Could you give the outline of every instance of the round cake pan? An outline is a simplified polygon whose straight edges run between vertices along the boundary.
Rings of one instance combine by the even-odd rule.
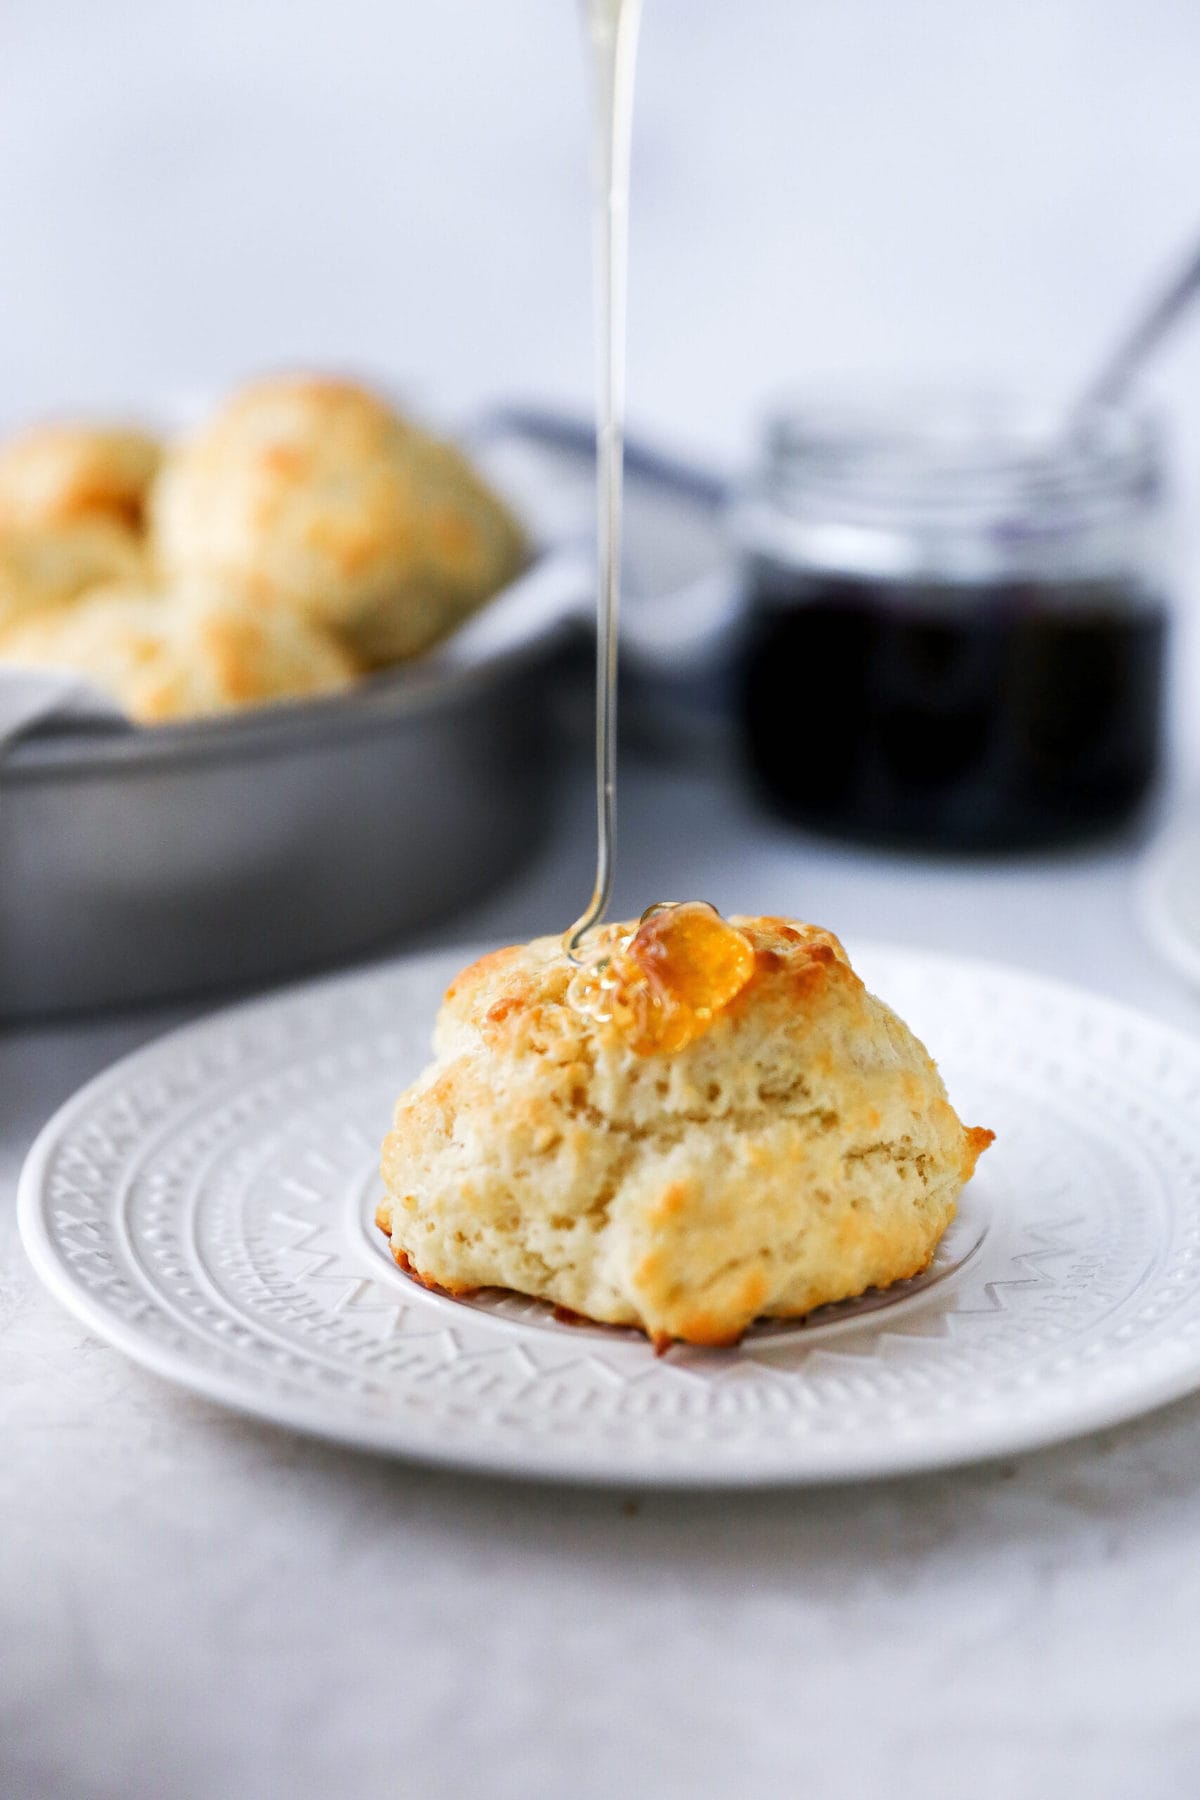
[[[543,820],[549,710],[545,692],[554,643],[547,638],[471,671],[379,681],[339,700],[280,708],[229,721],[144,731],[53,734],[14,746],[0,776],[0,1017],[9,1020],[142,1002],[268,979],[367,949],[467,902],[509,871],[529,849]]]

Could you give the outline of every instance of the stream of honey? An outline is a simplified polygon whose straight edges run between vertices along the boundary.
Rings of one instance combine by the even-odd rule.
[[[594,252],[596,288],[598,517],[596,711],[595,729],[597,854],[594,888],[586,910],[564,935],[564,950],[577,963],[585,936],[603,920],[611,898],[615,858],[617,723],[617,658],[622,524],[625,352],[629,174],[634,74],[642,0],[583,0],[592,64],[594,123]]]
[[[584,0],[594,93],[594,212],[597,362],[597,631],[595,753],[597,854],[593,893],[585,911],[563,936],[563,951],[580,969],[572,985],[573,1003],[599,1020],[620,1023],[636,1052],[647,1054],[679,1050],[701,1032],[750,979],[755,959],[747,938],[704,902],[659,903],[647,909],[636,929],[608,935],[588,953],[584,941],[604,920],[612,895],[615,858],[617,755],[617,657],[621,569],[628,210],[633,91],[641,0]]]

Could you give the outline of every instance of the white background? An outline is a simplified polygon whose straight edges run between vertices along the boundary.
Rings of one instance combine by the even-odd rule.
[[[6,0],[0,18],[0,240],[5,254],[0,403],[10,417],[49,406],[138,404],[182,383],[210,386],[267,365],[326,360],[387,373],[440,406],[463,407],[503,392],[587,403],[591,370],[584,71],[573,0],[337,0],[123,0]],[[1200,232],[1200,11],[1188,0],[997,0],[986,8],[924,0],[647,0],[642,42],[632,237],[630,404],[641,425],[704,452],[736,452],[757,406],[783,385],[840,371],[956,371],[1071,391],[1138,295]],[[1185,418],[1200,423],[1200,327],[1165,360],[1157,387]]]

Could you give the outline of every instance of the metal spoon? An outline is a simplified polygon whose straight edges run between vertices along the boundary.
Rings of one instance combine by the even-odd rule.
[[[1142,366],[1200,291],[1200,245],[1197,245],[1184,265],[1155,297],[1151,305],[1138,313],[1132,326],[1120,339],[1090,383],[1077,398],[1068,417],[1073,427],[1084,421],[1096,408],[1113,405],[1122,399]]]

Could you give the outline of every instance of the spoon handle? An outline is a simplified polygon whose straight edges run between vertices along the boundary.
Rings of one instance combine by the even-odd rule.
[[[1078,419],[1100,405],[1109,405],[1120,399],[1142,365],[1200,290],[1200,248],[1199,244],[1187,262],[1158,296],[1149,309],[1141,313],[1103,365],[1097,375],[1079,397],[1072,415]]]

